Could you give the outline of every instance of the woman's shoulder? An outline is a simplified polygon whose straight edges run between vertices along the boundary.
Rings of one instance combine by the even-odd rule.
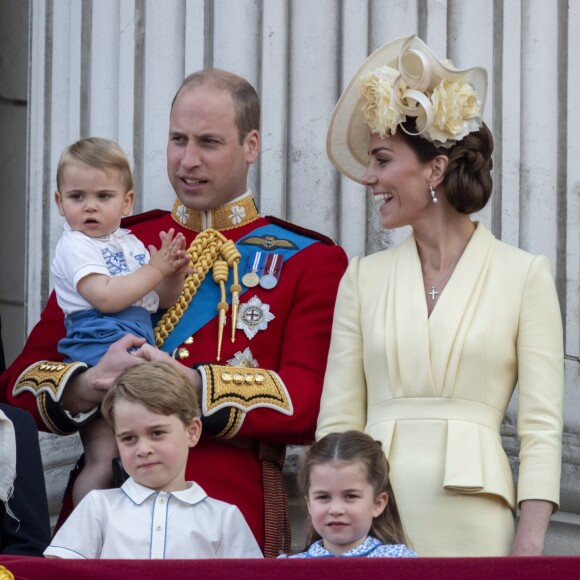
[[[371,270],[378,267],[383,268],[392,262],[400,253],[408,251],[410,243],[414,243],[412,237],[411,238],[396,246],[378,251],[361,257],[356,257],[351,259],[351,266],[356,263],[356,267],[363,270]]]
[[[529,264],[538,256],[502,240],[494,238],[493,245],[494,243],[494,256],[502,257],[503,259],[514,263]]]
[[[495,269],[499,269],[512,277],[518,273],[524,278],[527,278],[530,272],[536,270],[551,272],[551,265],[549,260],[545,255],[532,253],[502,240],[494,239],[493,243],[494,245],[491,266]]]
[[[496,280],[509,278],[512,282],[520,279],[524,285],[531,274],[539,272],[543,275],[551,272],[551,266],[547,257],[540,254],[535,254],[518,247],[510,242],[500,240],[480,222],[476,222],[477,227],[466,251],[466,255],[470,255],[478,266],[485,263],[489,263],[489,272]]]

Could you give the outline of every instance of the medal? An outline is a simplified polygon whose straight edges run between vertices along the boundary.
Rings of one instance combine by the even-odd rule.
[[[265,289],[269,289],[268,290],[272,289],[277,285],[278,281],[274,275],[272,274],[265,274],[260,280],[260,286]]]
[[[249,347],[247,347],[243,352],[239,351],[234,354],[234,357],[228,360],[227,363],[230,366],[240,367],[257,368],[259,367],[258,361],[254,356]]]
[[[257,271],[251,270],[243,275],[241,280],[244,285],[248,288],[252,288],[258,285],[260,281],[260,278]]]
[[[263,274],[260,280],[260,286],[265,289],[273,289],[277,284],[279,280],[282,263],[282,255],[278,254],[270,254],[266,259],[263,270]]]
[[[240,305],[240,310],[237,322],[237,328],[243,330],[248,339],[252,339],[258,331],[267,329],[268,323],[276,317],[270,311],[270,305],[261,302],[258,297],[254,296],[246,303]]]
[[[254,287],[258,285],[260,281],[259,275],[255,272],[250,272],[245,274],[242,278],[242,282],[246,287],[250,288]]]
[[[249,257],[247,271],[242,278],[242,282],[246,287],[251,288],[257,286],[260,282],[260,278],[258,272],[260,269],[260,265],[262,256],[262,252],[257,251]]]

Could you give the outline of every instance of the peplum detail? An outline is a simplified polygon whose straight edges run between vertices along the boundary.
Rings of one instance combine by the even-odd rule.
[[[511,509],[515,510],[515,492],[508,460],[502,446],[499,430],[504,417],[503,413],[487,405],[473,401],[441,398],[408,398],[385,401],[370,409],[365,432],[382,442],[385,453],[388,458],[398,421],[416,421],[441,420],[447,422],[447,442],[444,461],[444,478],[440,485],[447,491],[463,494],[494,494],[504,499]]]

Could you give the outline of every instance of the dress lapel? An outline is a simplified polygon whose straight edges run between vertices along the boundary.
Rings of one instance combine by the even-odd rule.
[[[395,397],[406,396],[433,396],[433,382],[430,369],[428,315],[424,296],[420,262],[414,237],[410,235],[398,248],[389,281],[389,294],[385,333],[385,337],[395,337],[395,340],[386,340],[388,367],[392,385],[402,391],[394,393]]]
[[[463,345],[479,300],[488,269],[492,252],[494,237],[482,224],[478,224],[476,229],[444,290],[441,294],[428,320],[431,369],[436,393],[441,397],[452,397],[458,368],[462,353]]]

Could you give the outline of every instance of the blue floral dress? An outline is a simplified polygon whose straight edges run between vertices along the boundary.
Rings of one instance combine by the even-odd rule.
[[[325,549],[323,545],[323,540],[319,540],[312,544],[307,551],[292,555],[282,555],[278,558],[312,558],[335,557],[417,557],[416,553],[403,544],[384,544],[374,537],[369,536],[362,544],[338,556]]]

